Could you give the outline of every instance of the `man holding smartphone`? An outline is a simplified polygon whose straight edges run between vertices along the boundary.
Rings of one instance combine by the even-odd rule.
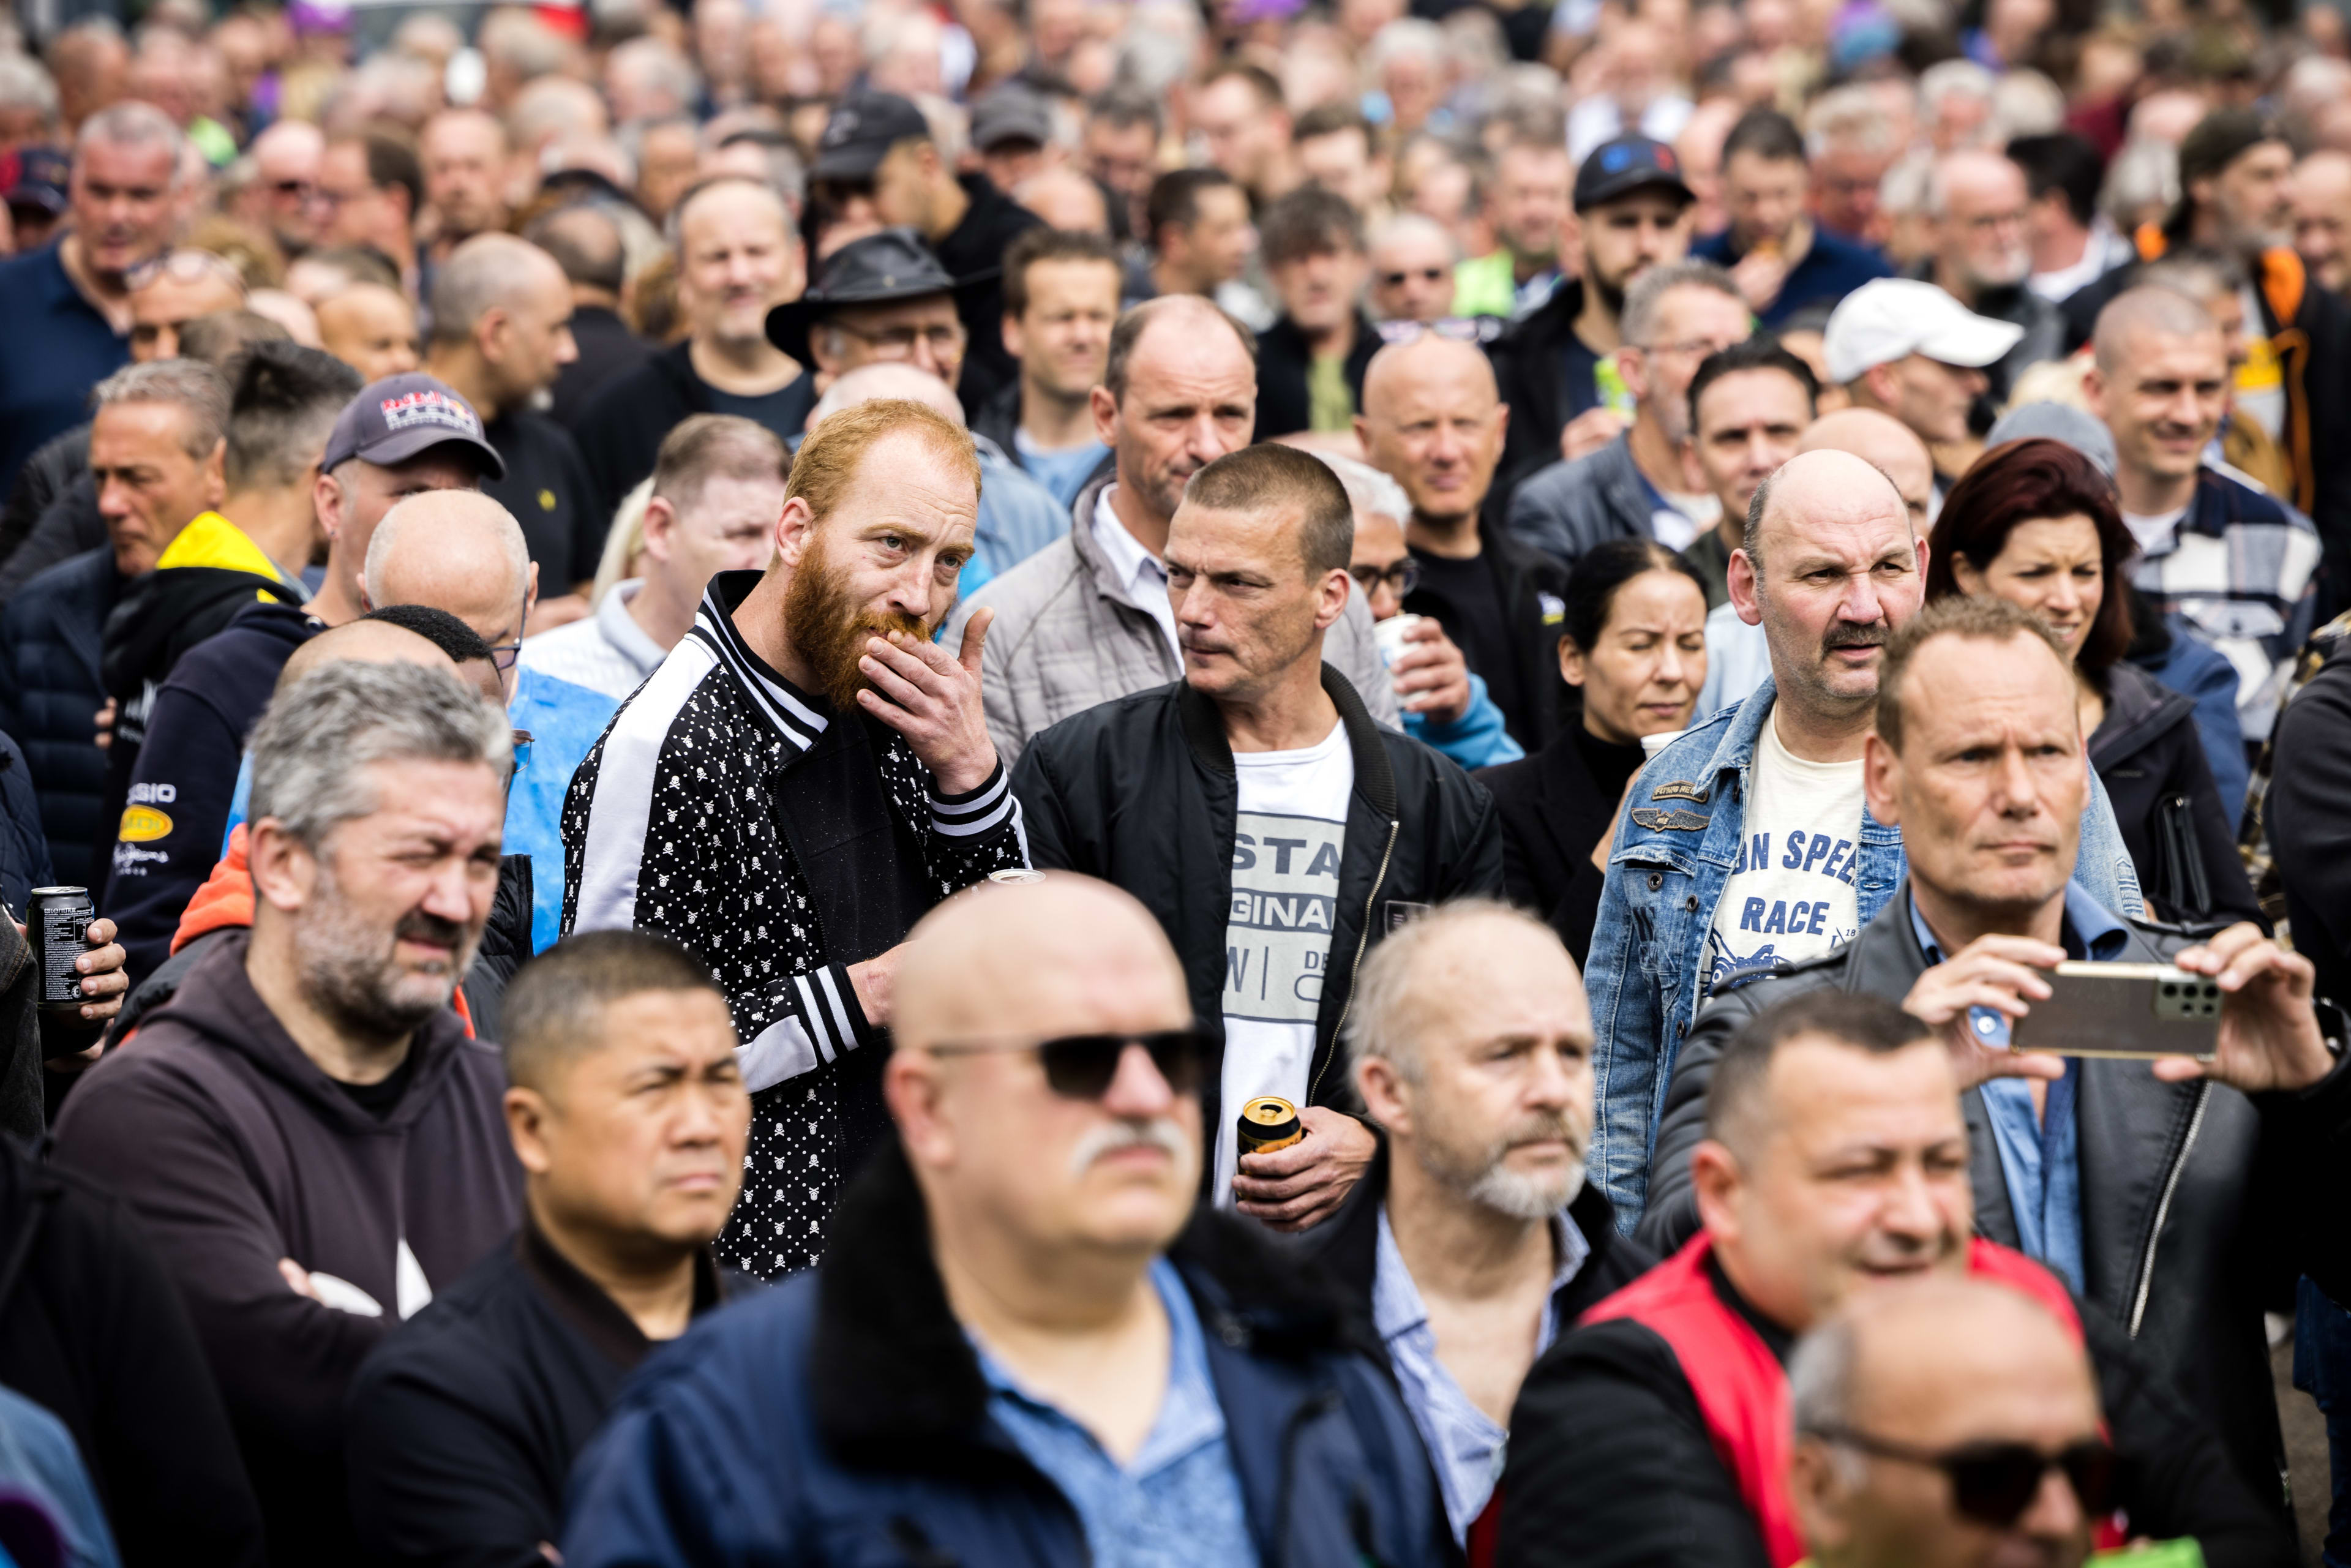
[[[2190,1406],[2218,1429],[2239,1473],[2283,1514],[2283,1462],[2262,1312],[2289,1308],[2297,1273],[2342,1288],[2351,1277],[2351,1237],[2316,1223],[2312,1207],[2349,1176],[2338,1141],[2351,1129],[2351,1074],[2340,1070],[2341,1009],[2314,1001],[2313,967],[2242,923],[2203,937],[2119,918],[2071,883],[2087,778],[2071,674],[2062,651],[2039,621],[1998,601],[1954,598],[1926,608],[1888,642],[1865,771],[1871,815],[1901,830],[1910,875],[1880,914],[1836,952],[1722,994],[1697,1019],[1667,1095],[1641,1237],[1662,1250],[1679,1245],[1698,1223],[1688,1156],[1704,1136],[1705,1097],[1725,1042],[1750,1016],[1798,990],[1831,987],[1891,999],[1943,1034],[1965,1093],[1976,1233],[2028,1253],[2063,1277],[2085,1305],[2137,1338]],[[2210,1056],[2134,1060],[2010,1053],[2009,1029],[2053,994],[2050,969],[2065,960],[2169,964],[2216,981],[2223,1000]]]

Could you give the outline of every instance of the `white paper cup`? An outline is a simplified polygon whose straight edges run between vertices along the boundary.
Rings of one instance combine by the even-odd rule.
[[[1687,732],[1685,728],[1645,735],[1639,739],[1645,754],[1645,760],[1653,759],[1666,747]]]

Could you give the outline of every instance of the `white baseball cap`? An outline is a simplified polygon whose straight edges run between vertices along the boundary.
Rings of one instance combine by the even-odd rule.
[[[1823,351],[1831,382],[1847,384],[1873,367],[1900,360],[1915,352],[1943,363],[1973,369],[1989,367],[2008,353],[2024,336],[2024,328],[1972,313],[1942,288],[1921,280],[1886,278],[1867,283],[1837,304],[1825,327]]]

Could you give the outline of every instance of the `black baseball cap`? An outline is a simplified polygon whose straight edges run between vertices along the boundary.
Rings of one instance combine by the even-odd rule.
[[[810,177],[817,180],[871,180],[891,148],[906,140],[930,138],[930,125],[914,104],[902,96],[882,92],[866,92],[846,99],[833,110],[820,137]]]
[[[5,199],[10,209],[24,208],[55,218],[68,209],[70,164],[67,155],[54,149],[38,146],[22,147],[0,162],[0,173],[5,173]]]
[[[766,319],[767,336],[777,348],[804,363],[810,362],[808,340],[810,328],[831,311],[843,307],[885,303],[944,294],[957,295],[998,275],[993,268],[959,279],[948,274],[933,251],[912,228],[893,226],[850,242],[822,263],[814,284],[797,299],[771,308]]]
[[[1683,177],[1677,155],[1668,144],[1641,135],[1625,135],[1602,144],[1588,156],[1577,172],[1573,192],[1573,207],[1580,213],[1646,188],[1671,192],[1686,204],[1695,197]]]
[[[488,479],[504,479],[507,468],[501,456],[486,440],[477,413],[455,391],[427,374],[413,371],[380,380],[365,387],[340,413],[328,439],[321,466],[327,473],[353,457],[387,467],[407,461],[443,444],[460,446]]]
[[[1041,148],[1052,140],[1052,126],[1050,108],[1040,95],[1018,83],[1007,83],[987,93],[974,108],[970,133],[971,144],[984,153],[1009,142],[1025,142]]]

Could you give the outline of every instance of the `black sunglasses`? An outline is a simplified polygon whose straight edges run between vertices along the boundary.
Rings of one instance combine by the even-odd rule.
[[[1092,1034],[1060,1037],[1040,1041],[987,1041],[939,1044],[926,1048],[933,1053],[946,1056],[1024,1051],[1039,1055],[1049,1087],[1057,1094],[1071,1099],[1099,1100],[1110,1090],[1128,1046],[1141,1046],[1148,1054],[1154,1066],[1174,1092],[1187,1095],[1198,1092],[1213,1039],[1204,1030],[1186,1029],[1133,1034]]]
[[[2084,1439],[2050,1455],[2024,1443],[1977,1443],[1937,1453],[1884,1440],[1847,1428],[1829,1428],[1816,1435],[1875,1456],[1941,1469],[1950,1481],[1955,1510],[1964,1516],[1994,1528],[2010,1528],[2032,1500],[2049,1468],[2063,1469],[2085,1515],[2095,1520],[2110,1512],[2118,1457],[2104,1440]]]
[[[1447,277],[1450,269],[1435,267],[1413,269],[1384,271],[1378,276],[1382,286],[1391,288],[1399,287],[1416,277],[1431,284],[1437,283]]]

